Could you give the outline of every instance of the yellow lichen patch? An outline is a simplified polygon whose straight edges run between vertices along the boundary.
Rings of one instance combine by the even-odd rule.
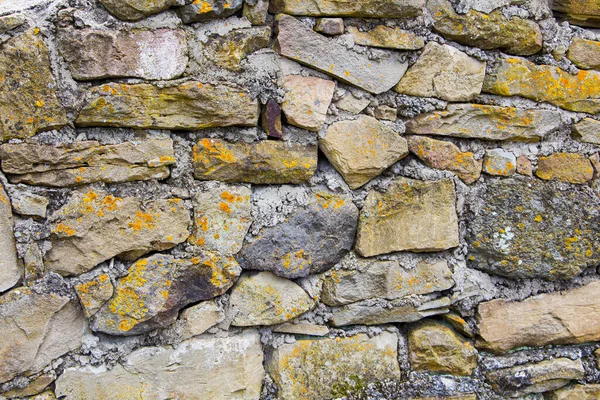
[[[304,250],[300,248],[300,250],[294,252],[290,252],[285,255],[282,259],[282,265],[285,270],[291,273],[299,272],[309,268],[312,264],[312,260],[309,254],[306,254]]]
[[[231,208],[228,204],[224,202],[220,202],[219,205],[219,209],[224,212],[229,213],[233,212],[232,211]]]
[[[62,234],[63,234],[70,237],[76,234],[76,230],[60,221],[52,231],[53,233]]]
[[[138,210],[135,217],[134,221],[128,223],[128,226],[134,231],[140,231],[143,229],[148,229],[148,230],[156,228],[156,223],[155,216],[151,214]]]

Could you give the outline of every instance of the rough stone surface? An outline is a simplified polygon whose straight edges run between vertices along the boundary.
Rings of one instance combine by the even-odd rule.
[[[474,213],[470,221],[466,239],[468,246],[470,265],[488,272],[512,278],[540,278],[549,280],[568,279],[577,275],[588,266],[596,265],[600,257],[598,250],[600,239],[596,226],[600,218],[599,199],[590,190],[532,179],[523,180],[509,179],[490,180],[485,191],[479,193],[481,204],[471,207],[470,211]]]
[[[554,180],[578,184],[582,184],[592,180],[594,171],[592,164],[588,158],[582,155],[575,153],[555,153],[545,157],[540,157],[538,161],[538,167],[536,171],[536,176],[541,179],[546,180]]]
[[[512,153],[503,149],[493,149],[486,151],[483,161],[483,172],[489,175],[496,176],[511,176],[515,174],[517,161],[515,155]]]
[[[112,14],[119,19],[127,21],[136,21],[165,10],[171,6],[178,4],[178,0],[100,0],[103,6]]]
[[[533,176],[533,169],[531,161],[527,158],[527,156],[522,155],[517,157],[516,173],[527,176]]]
[[[573,129],[572,132],[574,137],[578,140],[582,142],[600,145],[600,121],[593,119],[589,118],[585,118],[573,125]]]
[[[157,251],[169,249],[186,240],[189,236],[188,227],[191,218],[179,198],[143,202],[134,196],[121,198],[102,192],[88,192],[75,192],[67,204],[53,214],[50,218],[52,222],[52,249],[45,255],[45,264],[48,269],[64,275],[74,275],[88,271],[100,263],[113,257],[121,255],[129,259],[134,259],[150,251]]]
[[[297,19],[288,15],[279,15],[278,20],[278,33],[276,43],[276,49],[279,54],[330,75],[342,81],[376,94],[384,92],[390,89],[399,82],[406,71],[407,65],[399,60],[395,54],[387,54],[385,58],[377,59],[369,59],[366,55],[358,53],[315,32],[304,25]]]
[[[35,400],[42,400],[42,398],[34,397],[32,398],[27,396],[34,396],[44,391],[44,389],[50,385],[54,380],[53,376],[49,374],[42,374],[36,378],[30,381],[28,385],[24,388],[19,388],[11,390],[7,392],[2,393],[2,397],[3,396],[9,399],[16,398],[25,398]]]
[[[406,123],[406,133],[447,136],[472,139],[495,140],[540,141],[548,134],[558,129],[561,124],[560,114],[554,111],[492,106],[475,104],[450,104],[445,111],[437,111],[420,115]]]
[[[396,18],[415,17],[422,14],[423,8],[425,4],[425,0],[365,0],[358,2],[327,0],[308,0],[304,1],[290,0],[272,0],[270,3],[270,11],[273,13],[282,13],[301,16],[331,16],[367,18]]]
[[[456,200],[454,185],[451,180],[429,181],[421,181],[399,177],[389,187],[384,194],[373,190],[369,192],[360,216],[356,245],[356,250],[362,255],[366,257],[398,251],[430,252],[445,250],[459,245],[458,230],[458,223],[455,204]]]
[[[561,293],[559,292],[539,295],[519,302],[511,302],[501,299],[497,299],[487,302],[481,303],[478,308],[477,319],[481,340],[477,345],[495,352],[504,352],[511,349],[523,346],[542,346],[550,344],[573,344],[600,340],[600,321],[598,317],[599,311],[597,305],[597,292],[600,288],[600,282],[596,281],[584,286]]]
[[[304,313],[314,306],[314,302],[303,289],[292,281],[277,276],[269,272],[260,272],[256,274],[246,274],[241,277],[231,292],[230,299],[230,313],[233,317],[232,326],[252,326],[277,324],[288,321]]]
[[[386,120],[394,122],[397,120],[397,110],[396,108],[384,105],[379,105],[381,106],[376,107],[374,112],[375,118],[379,119],[380,120]]]
[[[56,382],[56,393],[59,397],[71,400],[96,398],[100,399],[139,398],[154,400],[169,398],[202,398],[211,399],[258,400],[264,375],[262,351],[259,334],[254,331],[246,331],[241,334],[223,338],[216,337],[191,339],[172,347],[143,347],[130,354],[120,363],[109,369],[105,366],[94,367],[90,366],[66,369]]]
[[[96,182],[105,182],[110,183],[154,179],[163,179],[169,176],[169,166],[175,163],[173,144],[172,139],[145,139],[140,141],[102,146],[98,141],[83,141],[59,146],[32,144],[5,144],[0,147],[0,156],[2,169],[13,183],[59,187],[73,186]]]
[[[247,241],[236,258],[243,269],[267,270],[286,278],[295,278],[325,271],[337,263],[353,245],[358,217],[358,210],[349,196],[341,195],[322,190],[315,190],[308,194],[307,204],[295,207],[285,221],[273,226],[262,227],[258,235]]]
[[[318,132],[323,126],[325,122],[327,112],[333,96],[335,87],[335,82],[313,77],[305,77],[297,75],[291,75],[283,78],[281,87],[286,91],[281,107],[288,123],[308,130]]]
[[[10,200],[1,183],[0,184],[0,249],[3,249],[0,253],[0,292],[4,292],[14,286],[21,279],[23,271],[18,262],[17,251],[15,245],[15,238],[13,230],[14,224]]]
[[[208,300],[188,308],[181,313],[180,320],[184,323],[180,334],[183,340],[205,333],[209,329],[221,322],[224,318],[224,312],[214,300]]]
[[[387,168],[408,154],[408,149],[406,140],[390,127],[369,116],[361,116],[355,120],[337,122],[329,126],[324,137],[319,137],[319,146],[330,162],[343,177],[346,182],[353,189],[359,188],[377,176]]]
[[[578,384],[574,384],[557,390],[552,393],[548,396],[549,400],[594,400],[600,398],[600,384],[588,384],[584,385]]]
[[[273,332],[285,333],[301,335],[314,336],[326,336],[329,332],[329,328],[325,325],[315,325],[310,323],[302,322],[295,323],[290,322],[277,325],[272,327]]]
[[[31,216],[43,218],[46,218],[47,208],[49,204],[49,201],[47,197],[32,193],[25,185],[16,185],[14,186],[10,186],[10,194],[12,206],[15,213],[25,216]],[[1,152],[1,146],[0,148],[0,154]]]
[[[236,29],[223,36],[213,36],[203,48],[205,60],[203,64],[210,64],[211,68],[217,66],[232,71],[239,72],[243,70],[242,61],[250,54],[258,50],[269,46],[271,34],[271,27],[254,27],[243,29]]]
[[[348,32],[353,38],[355,43],[360,45],[401,50],[417,50],[425,47],[424,39],[409,31],[403,30],[399,28],[391,28],[383,25],[379,25],[374,28],[364,32],[353,26],[348,26]]]
[[[329,338],[318,340],[303,339],[291,344],[285,344],[273,350],[267,358],[266,368],[272,377],[279,390],[278,398],[283,399],[308,398],[315,399],[327,399],[339,397],[343,394],[346,387],[356,380],[361,382],[378,381],[385,379],[400,378],[400,370],[397,358],[397,333],[383,332],[371,338],[363,333],[344,338]],[[326,375],[320,372],[324,364],[333,366]]]
[[[455,375],[471,375],[477,364],[477,352],[471,343],[464,338],[455,333],[451,328],[441,323],[430,320],[426,320],[411,327],[408,334],[409,356],[412,368],[416,370],[442,372],[449,373]]]
[[[263,106],[261,113],[261,126],[267,135],[268,136],[273,138],[280,139],[283,137],[283,133],[282,118],[281,119],[282,111],[280,106],[274,99],[269,99],[266,105]]]
[[[585,112],[593,114],[600,112],[600,71],[579,71],[575,76],[557,67],[545,65],[537,65],[527,60],[520,58],[503,58],[486,75],[483,87],[484,92],[505,96],[520,96],[540,102],[547,102],[567,110],[578,112]]]
[[[95,314],[112,296],[114,292],[114,289],[108,274],[104,273],[74,286],[75,293],[76,293],[83,308],[85,315],[89,318]]]
[[[196,0],[184,6],[177,8],[177,12],[179,16],[186,25],[195,22],[204,21],[208,19],[221,18],[227,17],[233,14],[242,8],[243,0]]]
[[[238,142],[231,143],[221,139],[208,139],[204,138],[193,147],[194,169],[194,178],[202,180],[219,180],[225,182],[241,182],[259,184],[282,184],[291,183],[298,184],[307,182],[312,176],[316,170],[318,157],[316,145],[290,144],[280,141],[261,141],[250,144]]]
[[[269,0],[257,0],[253,5],[248,2],[244,2],[243,11],[243,15],[250,21],[252,25],[263,25],[266,23],[268,12]]]
[[[600,5],[594,0],[554,0],[552,3],[552,8],[571,23],[575,25],[594,27],[600,27]]]
[[[459,148],[450,142],[432,139],[427,137],[417,136],[408,136],[407,139],[410,152],[414,154],[428,166],[433,168],[451,171],[457,175],[461,180],[467,184],[471,184],[478,180],[481,174],[482,164],[482,160],[476,160],[472,152],[461,152]]]
[[[532,55],[542,50],[542,33],[540,28],[535,22],[517,17],[507,18],[499,11],[494,11],[489,14],[478,12],[472,10],[463,15],[456,13],[448,0],[427,0],[427,7],[434,20],[434,29],[448,39],[452,40],[465,45],[478,47],[485,50],[499,49],[509,54],[522,55]]]
[[[600,42],[575,37],[572,42],[568,50],[567,56],[578,68],[585,69],[593,69],[600,70]]]
[[[174,86],[160,88],[150,84],[119,84],[113,83],[92,87],[87,94],[85,104],[75,122],[79,126],[106,126],[148,129],[194,130],[214,127],[231,126],[257,126],[260,109],[258,102],[242,89],[224,84],[214,85],[193,81]]]
[[[344,20],[341,18],[319,18],[316,23],[314,29],[317,32],[322,34],[331,36],[340,35],[344,33]]]
[[[347,92],[340,100],[335,103],[336,107],[342,110],[349,112],[353,114],[359,114],[369,105],[371,101],[366,98],[356,98],[351,92]]]
[[[486,64],[448,45],[440,45],[434,42],[428,42],[416,63],[410,67],[405,75],[394,89],[398,93],[422,97],[435,97],[449,101],[467,101],[472,100],[480,94],[484,79]]]

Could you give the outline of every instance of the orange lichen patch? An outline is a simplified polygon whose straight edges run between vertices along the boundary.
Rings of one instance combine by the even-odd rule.
[[[136,217],[134,221],[131,222],[127,225],[134,231],[140,231],[143,229],[148,229],[148,230],[156,228],[156,222],[155,217],[151,214],[142,212],[140,209],[136,213]]]
[[[208,219],[206,216],[202,216],[202,217],[196,219],[196,223],[197,225],[202,231],[207,232],[209,228],[208,223]]]
[[[302,249],[295,252],[290,252],[285,255],[282,259],[282,264],[285,269],[291,273],[302,271],[308,268],[312,265],[312,260],[309,254],[306,254],[304,250]]]
[[[63,234],[70,237],[76,234],[76,230],[60,221],[52,231],[53,233],[57,233]]]
[[[549,180],[555,180],[578,184],[582,184],[592,180],[594,172],[592,164],[588,158],[582,155],[575,153],[556,153],[546,157],[540,157],[536,174],[540,179]]]
[[[160,158],[160,162],[163,164],[170,164],[175,163],[175,158],[171,156],[161,156]]]
[[[220,202],[219,205],[219,209],[224,212],[229,213],[233,212],[232,211],[231,208],[228,204],[224,202]]]
[[[236,159],[234,155],[223,143],[214,141],[210,139],[204,138],[196,145],[195,145],[193,150],[194,162],[210,163],[212,158],[227,163],[235,163]]]
[[[205,244],[205,239],[202,237],[198,237],[195,242],[199,246],[201,246]]]
[[[320,206],[325,209],[332,207],[335,209],[338,209],[345,205],[345,201],[343,198],[324,192],[316,192],[315,196]]]

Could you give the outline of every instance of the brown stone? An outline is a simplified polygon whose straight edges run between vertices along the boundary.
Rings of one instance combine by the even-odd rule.
[[[267,134],[270,137],[278,139],[281,139],[283,135],[282,121],[281,114],[282,111],[280,106],[274,99],[269,99],[267,103],[263,106],[261,114],[261,125],[263,129]]]
[[[327,35],[331,36],[340,35],[344,33],[344,20],[341,18],[319,18],[316,23],[314,29],[317,32]]]
[[[600,384],[574,384],[562,388],[555,391],[548,395],[548,400],[596,400],[600,398]]]
[[[313,77],[305,77],[298,75],[291,75],[283,78],[281,86],[286,92],[281,107],[288,123],[312,131],[319,131],[325,122],[327,111],[332,99],[335,87],[335,82]]]
[[[348,32],[353,38],[355,43],[359,45],[402,50],[417,50],[424,47],[425,43],[423,38],[409,31],[403,30],[399,28],[391,28],[384,25],[379,25],[369,31],[361,32],[358,28],[351,26],[348,27]]]
[[[396,18],[415,17],[421,15],[425,4],[425,0],[373,0],[351,1],[319,0],[306,0],[302,1],[292,0],[271,0],[269,11],[275,14],[282,13],[301,16],[331,16],[346,17],[369,18]]]
[[[530,160],[524,155],[522,155],[517,157],[516,173],[527,176],[533,176],[533,168]]]
[[[578,68],[585,69],[593,69],[600,70],[600,42],[575,37],[572,42],[568,50],[567,56]]]
[[[177,4],[178,0],[100,0],[103,6],[112,14],[121,20],[130,21],[135,21],[163,11],[173,5]]]
[[[540,157],[538,161],[538,167],[536,171],[536,176],[544,180],[555,180],[578,184],[582,184],[590,181],[593,177],[594,170],[592,165],[588,158],[583,155],[575,153],[555,153],[545,157]]]

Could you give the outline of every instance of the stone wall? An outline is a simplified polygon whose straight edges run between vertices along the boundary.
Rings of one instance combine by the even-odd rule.
[[[0,398],[79,399],[596,399],[600,398],[600,7],[598,0],[269,0],[2,0],[0,10]]]

